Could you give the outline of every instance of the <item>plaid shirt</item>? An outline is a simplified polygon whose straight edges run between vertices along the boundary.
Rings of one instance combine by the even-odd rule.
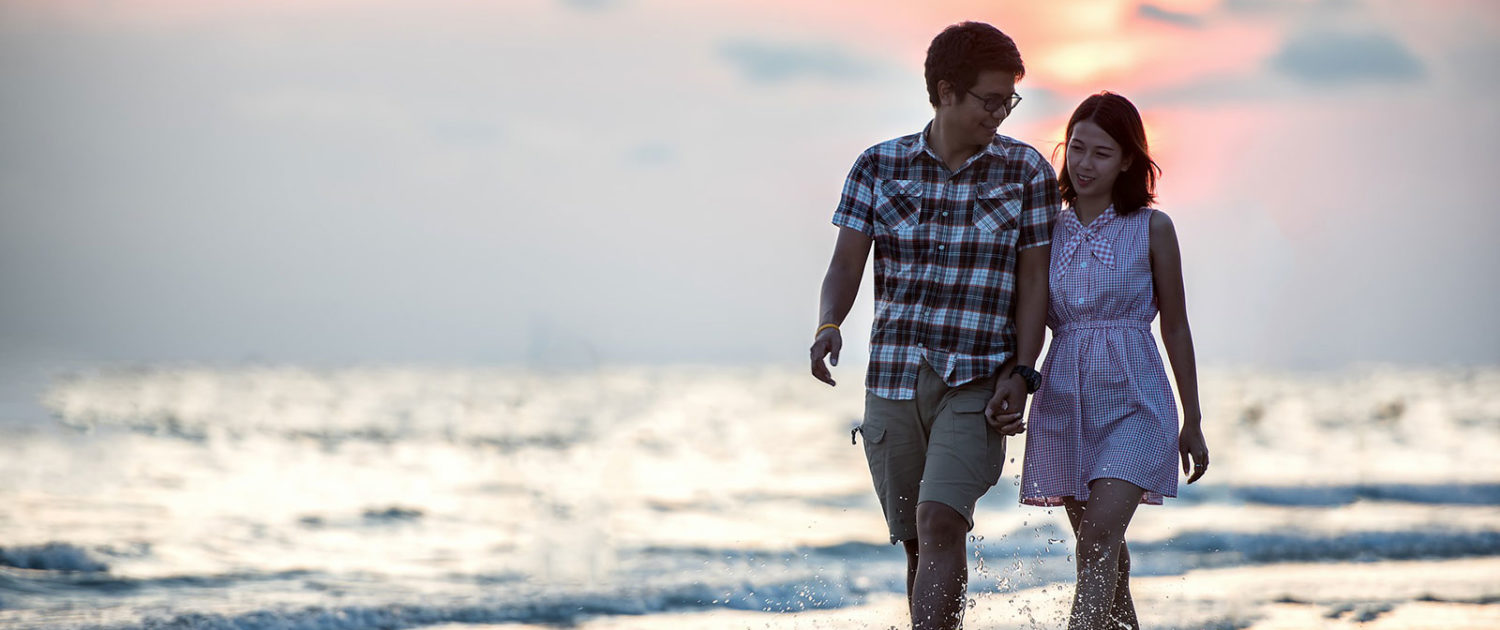
[[[925,130],[868,148],[856,161],[845,182],[841,201],[831,220],[837,226],[857,230],[873,238],[876,301],[866,388],[881,398],[904,400],[914,398],[918,368],[925,359],[950,387],[994,374],[1015,352],[1014,302],[1018,251],[1050,243],[1050,227],[1059,210],[1059,190],[1053,169],[1035,148],[1001,134],[954,173],[928,147]]]

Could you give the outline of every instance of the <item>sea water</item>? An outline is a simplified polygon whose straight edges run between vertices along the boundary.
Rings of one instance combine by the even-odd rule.
[[[231,366],[96,366],[50,375],[32,406],[7,405],[0,421],[0,627],[309,629],[579,626],[589,628],[879,628],[904,626],[904,554],[888,542],[860,446],[850,443],[863,403],[856,374],[831,390],[797,369],[692,366],[549,371],[502,368]],[[1204,425],[1212,454],[1210,474],[1161,507],[1142,506],[1128,534],[1141,617],[1153,627],[1233,628],[1385,623],[1385,627],[1485,627],[1500,603],[1500,368],[1411,369],[1365,365],[1336,372],[1208,371],[1203,375]],[[1073,576],[1072,535],[1062,510],[1017,505],[1023,438],[1011,440],[1003,480],[981,501],[970,541],[970,627],[1054,628],[1063,625]]]

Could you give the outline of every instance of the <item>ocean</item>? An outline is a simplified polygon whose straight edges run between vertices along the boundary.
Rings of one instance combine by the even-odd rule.
[[[33,403],[0,409],[0,628],[465,629],[903,628],[904,555],[888,541],[859,446],[850,444],[863,405],[858,368],[844,367],[833,390],[793,367],[692,366],[557,370],[417,366],[147,365],[76,368],[50,375]],[[1165,506],[1142,506],[1129,531],[1139,615],[1149,628],[1496,628],[1500,619],[1500,367],[1421,368],[1369,365],[1332,371],[1206,370],[1201,380],[1212,469]],[[1011,440],[1003,480],[981,502],[970,541],[969,628],[1063,628],[1073,574],[1072,537],[1061,509],[1022,507],[1016,501],[1024,437]]]

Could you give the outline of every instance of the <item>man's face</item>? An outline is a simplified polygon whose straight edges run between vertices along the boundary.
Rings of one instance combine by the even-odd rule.
[[[943,96],[950,132],[960,135],[971,144],[987,144],[991,142],[999,125],[1009,113],[1006,107],[999,107],[994,112],[985,111],[985,99],[1008,100],[1015,91],[1015,77],[1004,71],[993,70],[981,72],[977,77],[976,83],[968,92],[958,91],[950,84]]]

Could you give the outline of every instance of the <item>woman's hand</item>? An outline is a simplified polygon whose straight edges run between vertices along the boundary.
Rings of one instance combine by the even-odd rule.
[[[1191,420],[1184,423],[1179,436],[1179,453],[1184,473],[1190,475],[1187,484],[1195,482],[1206,473],[1209,463],[1208,451],[1205,439],[1201,430],[1201,422]]]
[[[1011,376],[998,378],[995,390],[985,409],[987,422],[991,429],[1005,436],[1012,436],[1024,432],[1025,425],[1022,413],[1027,395],[1027,389],[1024,379],[1013,373]]]

